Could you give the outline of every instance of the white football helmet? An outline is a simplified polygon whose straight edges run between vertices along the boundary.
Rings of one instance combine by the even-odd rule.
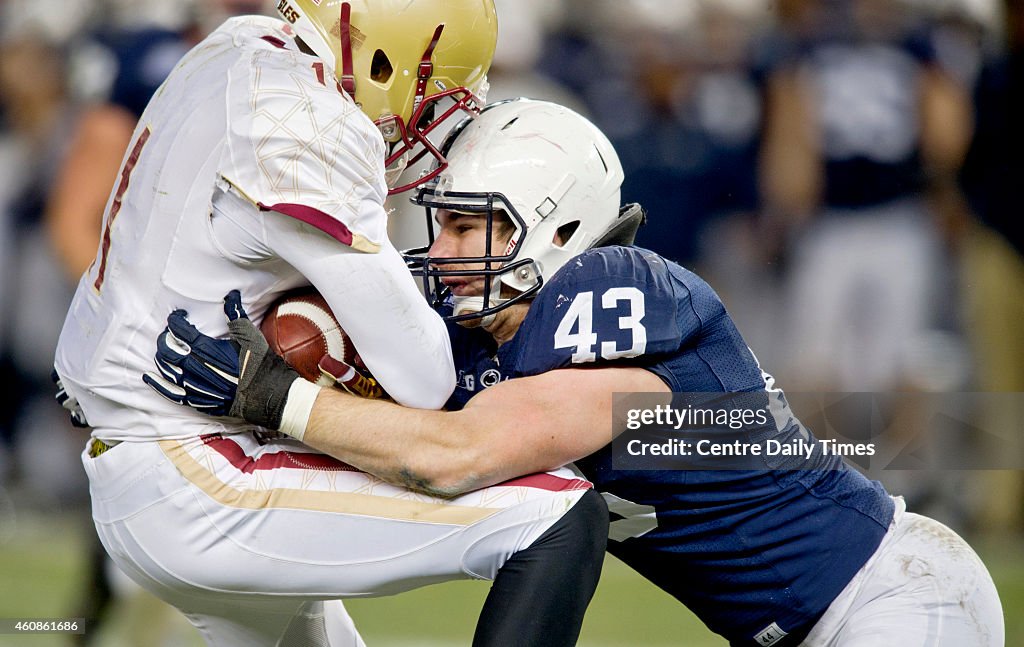
[[[630,244],[644,216],[637,204],[620,210],[620,187],[625,176],[618,156],[605,135],[587,119],[565,107],[545,101],[516,99],[489,105],[477,118],[464,120],[449,135],[441,149],[449,166],[419,190],[412,201],[427,208],[428,239],[433,243],[433,209],[486,213],[492,224],[495,215],[507,217],[515,228],[505,248],[494,253],[489,244],[484,256],[469,258],[433,258],[425,255],[428,248],[410,251],[408,259],[415,273],[424,277],[425,289],[430,289],[430,279],[435,279],[433,289],[436,298],[444,299],[438,279],[445,276],[489,276],[484,296],[455,298],[453,320],[487,317],[507,306],[531,296],[567,261],[588,248],[603,244]],[[447,270],[438,265],[483,263],[483,270]],[[517,293],[510,299],[499,299],[501,284]]]
[[[497,36],[497,20],[492,0],[281,0],[277,11],[291,24],[299,38],[334,71],[338,84],[379,127],[385,140],[394,144],[385,165],[398,171],[427,154],[435,157],[437,173],[444,167],[444,160],[427,136],[439,124],[455,115],[476,114],[486,100],[486,76],[493,58]],[[390,191],[397,194],[431,179],[431,175]],[[450,99],[455,104],[445,109],[437,105],[441,99]]]

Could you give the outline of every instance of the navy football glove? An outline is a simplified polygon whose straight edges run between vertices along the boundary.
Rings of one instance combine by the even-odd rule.
[[[248,318],[242,306],[240,292],[234,289],[226,295],[224,301],[224,312],[228,319],[228,326],[232,341],[238,346],[241,367],[235,403],[231,408],[230,414],[269,429],[280,430],[282,419],[290,388],[295,381],[303,378],[272,350],[263,334]]]
[[[271,350],[264,336],[248,318],[236,289],[224,296],[224,311],[228,321],[230,340],[215,339],[199,332],[187,319],[185,311],[175,311],[168,318],[168,326],[158,339],[156,362],[161,376],[149,374],[143,376],[144,381],[167,399],[213,416],[233,416],[273,430],[279,429],[291,384],[300,377],[284,360]]]
[[[201,333],[187,320],[187,313],[183,310],[176,310],[167,317],[167,326],[157,339],[157,350],[155,361],[159,374],[146,373],[142,379],[159,394],[171,401],[213,416],[227,416],[235,399],[238,380],[238,346],[231,341],[212,338]]]

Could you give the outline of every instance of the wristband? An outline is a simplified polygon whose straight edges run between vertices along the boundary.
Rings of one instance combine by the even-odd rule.
[[[306,427],[316,399],[320,391],[321,387],[307,380],[301,378],[293,381],[289,388],[286,402],[282,414],[281,422],[279,431],[302,442],[306,431]]]

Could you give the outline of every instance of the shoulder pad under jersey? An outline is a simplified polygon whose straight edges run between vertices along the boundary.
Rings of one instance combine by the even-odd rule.
[[[594,362],[629,361],[640,363],[677,350],[696,329],[691,312],[689,290],[675,270],[685,271],[656,254],[639,248],[614,246],[589,250],[572,259],[551,278],[538,294],[520,330],[522,337],[516,345],[524,355],[520,374],[530,374],[550,369]]]
[[[386,237],[386,215],[382,205],[388,193],[384,178],[385,144],[377,128],[337,86],[332,70],[316,58],[285,46],[291,42],[284,23],[277,23],[280,34],[263,26],[264,36],[249,24],[251,35],[241,41],[244,51],[232,69],[228,100],[229,120],[228,144],[221,168],[221,176],[263,210],[273,210],[305,221],[359,251],[376,252]]]

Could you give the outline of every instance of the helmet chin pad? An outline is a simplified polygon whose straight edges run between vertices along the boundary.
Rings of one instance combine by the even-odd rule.
[[[385,167],[385,181],[389,189],[396,186],[402,175],[409,165],[409,158],[408,154],[404,154]]]
[[[481,316],[473,316],[485,310],[484,296],[469,296],[461,297],[457,296],[452,298],[454,317],[465,317],[456,321],[462,325],[469,328],[482,327],[486,328],[492,324],[496,316],[496,312]],[[504,303],[507,299],[490,298],[487,308],[494,308]]]

